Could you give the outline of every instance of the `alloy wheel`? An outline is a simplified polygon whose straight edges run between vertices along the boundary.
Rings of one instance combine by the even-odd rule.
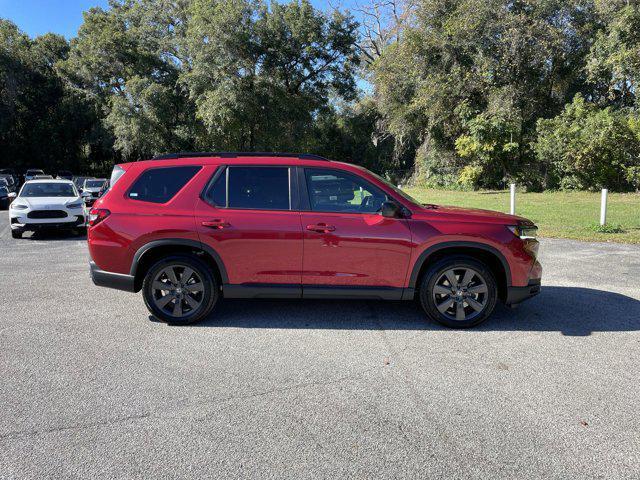
[[[166,267],[159,272],[154,279],[151,286],[153,301],[156,307],[165,313],[177,318],[187,316],[199,309],[204,299],[204,284],[200,275],[192,268],[186,265],[174,264]]]
[[[432,293],[434,303],[438,311],[450,320],[459,321],[469,321],[481,314],[488,302],[488,290],[486,281],[478,271],[468,267],[453,267],[443,272],[436,281]]]

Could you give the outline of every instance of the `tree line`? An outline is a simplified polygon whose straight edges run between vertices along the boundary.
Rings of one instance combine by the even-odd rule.
[[[56,33],[30,38],[10,21],[0,19],[0,167],[70,169],[78,173],[104,173],[115,163],[136,160],[171,151],[300,151],[358,163],[398,181],[453,188],[498,188],[514,181],[532,190],[564,188],[634,190],[640,189],[640,120],[636,87],[640,76],[640,6],[637,0],[371,0],[348,9],[317,10],[306,0],[272,3],[262,0],[111,0],[108,9],[93,8],[86,12],[77,36],[69,41]]]

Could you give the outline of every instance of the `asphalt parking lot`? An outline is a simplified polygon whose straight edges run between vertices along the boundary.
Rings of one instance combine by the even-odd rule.
[[[12,240],[6,212],[0,212],[0,477],[5,478],[147,478],[151,476],[190,478],[435,478],[640,478],[640,247],[553,240],[542,241],[543,294],[514,310],[499,308],[491,321],[471,331],[451,331],[430,323],[413,303],[278,301],[223,301],[211,319],[194,327],[172,327],[151,320],[139,295],[94,287],[88,276],[88,257],[85,238],[50,236]]]

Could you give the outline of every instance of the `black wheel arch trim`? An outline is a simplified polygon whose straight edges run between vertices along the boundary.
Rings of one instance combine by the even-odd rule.
[[[501,263],[505,271],[506,277],[506,286],[509,287],[512,285],[511,271],[508,262],[502,253],[494,247],[480,242],[460,241],[449,241],[436,244],[429,247],[422,252],[416,261],[411,272],[408,288],[415,288],[418,280],[418,276],[422,268],[428,260],[430,256],[439,251],[450,248],[473,248],[486,251],[496,256]]]
[[[214,260],[219,271],[223,283],[228,283],[228,277],[226,269],[222,260],[218,253],[210,246],[194,240],[178,238],[168,238],[164,239],[152,241],[144,245],[137,250],[134,256],[130,270],[130,275],[135,277],[138,266],[145,253],[146,253],[155,248],[174,245],[177,246],[184,246],[202,250],[210,255]]]

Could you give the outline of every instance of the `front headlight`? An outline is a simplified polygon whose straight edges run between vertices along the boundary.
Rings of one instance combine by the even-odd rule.
[[[18,210],[24,210],[29,208],[28,206],[23,204],[18,204],[14,203],[11,205],[11,209]]]
[[[536,239],[537,237],[538,227],[534,226],[528,226],[518,225],[516,226],[508,226],[507,228],[515,235],[524,240],[531,239]]]
[[[66,206],[68,209],[72,209],[72,210],[81,208],[83,207],[83,203],[72,203],[74,204],[69,204]]]

